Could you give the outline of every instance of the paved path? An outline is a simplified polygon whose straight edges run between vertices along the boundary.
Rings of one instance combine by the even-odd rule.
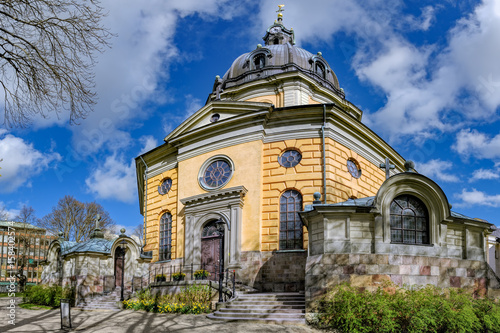
[[[154,314],[141,311],[124,310],[120,311],[110,311],[106,310],[96,311],[84,311],[72,309],[71,313],[74,332],[97,333],[137,333],[176,332],[180,333],[203,332],[232,333],[241,332],[248,333],[275,332],[298,333],[317,333],[322,332],[308,327],[286,325],[256,324],[242,323],[230,323],[213,321],[201,315]],[[0,298],[0,332],[4,333],[17,332],[37,333],[46,332],[65,332],[60,327],[60,310],[27,310],[15,306],[16,325],[8,324],[9,306],[10,298]],[[20,298],[15,300],[19,302]]]

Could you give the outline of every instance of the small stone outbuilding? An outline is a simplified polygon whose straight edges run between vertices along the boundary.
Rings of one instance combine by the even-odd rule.
[[[50,244],[47,257],[42,275],[42,284],[56,284],[75,287],[77,304],[93,294],[99,294],[122,288],[122,278],[125,291],[131,291],[134,283],[140,283],[142,279],[148,279],[148,269],[152,254],[142,253],[138,244],[131,238],[125,235],[125,229],[121,229],[121,235],[113,240],[107,240],[100,229],[96,227],[88,241],[78,243],[65,240],[61,235]]]

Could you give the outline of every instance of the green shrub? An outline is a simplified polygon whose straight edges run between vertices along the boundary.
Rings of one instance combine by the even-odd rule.
[[[327,294],[319,303],[319,316],[318,326],[336,329],[342,332],[364,333],[369,332],[406,332],[410,333],[431,332],[464,333],[469,332],[500,333],[500,305],[489,299],[476,299],[462,290],[451,289],[445,290],[431,286],[403,289],[389,288],[390,292],[380,288],[373,292],[363,290],[345,285],[340,285],[330,290]]]
[[[25,300],[30,303],[35,304],[56,307],[60,307],[60,300],[62,297],[62,287],[55,285],[51,286],[41,285],[35,285],[27,288],[25,294]]]
[[[182,288],[180,293],[172,295],[164,295],[160,297],[156,297],[152,295],[150,289],[145,289],[138,292],[137,299],[126,300],[123,303],[125,309],[138,310],[144,310],[148,312],[191,314],[195,314],[208,313],[210,310],[210,302],[212,295],[210,288],[205,285],[192,285]]]

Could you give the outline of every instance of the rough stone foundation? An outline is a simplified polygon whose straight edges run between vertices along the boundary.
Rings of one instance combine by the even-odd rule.
[[[431,257],[378,254],[323,254],[307,257],[305,284],[306,300],[308,312],[313,312],[317,302],[330,287],[346,282],[353,286],[368,289],[375,289],[389,282],[401,287],[416,285],[432,285],[443,288],[464,288],[478,296],[488,295],[488,273],[486,263],[481,261]]]
[[[251,252],[242,252],[241,257],[241,264],[242,268],[238,271],[238,280],[263,292],[281,292],[304,291],[305,285],[305,270],[307,255],[306,251],[299,250],[297,251]]]

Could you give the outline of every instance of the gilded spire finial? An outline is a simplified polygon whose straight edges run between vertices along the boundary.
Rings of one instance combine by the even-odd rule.
[[[276,11],[278,14],[278,20],[280,23],[283,19],[283,15],[282,12],[284,11],[286,11],[282,8],[286,6],[283,4],[282,5],[278,5],[279,9]]]

